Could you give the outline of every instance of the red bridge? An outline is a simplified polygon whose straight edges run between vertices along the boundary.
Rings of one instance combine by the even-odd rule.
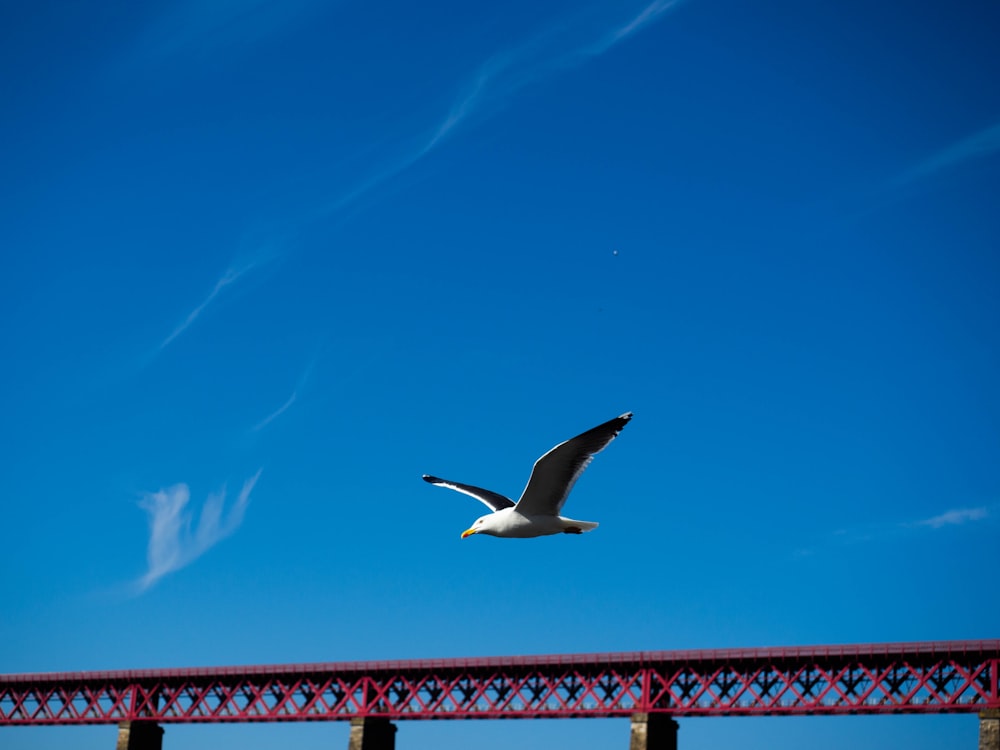
[[[644,652],[605,654],[330,663],[296,665],[0,675],[0,726],[24,725],[119,724],[119,748],[160,748],[163,724],[188,722],[352,721],[351,748],[393,748],[396,720],[450,719],[631,717],[633,748],[676,748],[676,716],[877,714],[966,712],[980,714],[981,750],[1000,750],[1000,640],[897,644]]]

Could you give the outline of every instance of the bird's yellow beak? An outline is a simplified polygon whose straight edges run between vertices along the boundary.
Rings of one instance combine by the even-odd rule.
[[[474,528],[470,528],[462,532],[461,537],[463,539],[473,534],[477,533],[475,529]]]

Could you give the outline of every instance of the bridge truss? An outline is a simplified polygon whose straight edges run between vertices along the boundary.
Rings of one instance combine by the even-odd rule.
[[[678,716],[852,714],[975,712],[999,708],[1000,640],[725,650],[698,650],[605,654],[331,663],[296,665],[0,675],[0,725],[66,725],[150,721],[170,723],[346,720],[358,717],[383,717],[389,719],[456,719],[622,717],[641,712]]]

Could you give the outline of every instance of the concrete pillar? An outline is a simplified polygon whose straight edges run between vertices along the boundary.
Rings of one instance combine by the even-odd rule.
[[[669,716],[664,714],[634,713],[631,718],[630,750],[677,750],[677,740],[678,724]]]
[[[164,731],[155,721],[124,721],[119,723],[119,730],[116,750],[162,750],[162,738]]]
[[[979,713],[980,722],[979,745],[979,750],[1000,750],[1000,709],[989,709]]]
[[[379,717],[356,717],[351,720],[350,736],[348,750],[395,750],[395,740],[396,726],[387,719]]]

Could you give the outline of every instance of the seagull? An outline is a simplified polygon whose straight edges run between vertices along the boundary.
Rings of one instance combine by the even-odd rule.
[[[472,526],[460,534],[463,539],[474,534],[484,534],[498,537],[527,538],[561,533],[580,534],[598,527],[596,522],[580,521],[562,517],[559,513],[576,481],[597,454],[614,439],[633,416],[630,411],[553,447],[536,461],[528,482],[520,498],[516,503],[504,495],[478,487],[423,474],[423,479],[432,484],[454,490],[470,496],[485,504],[492,512],[477,519]]]

